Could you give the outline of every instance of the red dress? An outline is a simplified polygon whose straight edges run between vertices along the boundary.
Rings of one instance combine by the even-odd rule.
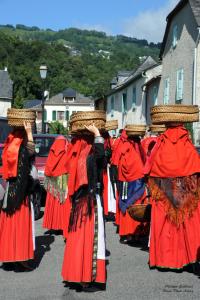
[[[188,136],[188,131],[182,126],[174,128],[170,128],[160,137],[156,146],[151,153],[150,161],[146,170],[150,176],[149,182],[153,200],[152,207],[151,223],[150,246],[149,263],[151,267],[158,267],[179,269],[190,263],[194,263],[200,259],[200,198],[199,183],[200,161],[199,156]],[[167,181],[167,188],[164,186]],[[163,184],[156,184],[159,182]]]
[[[72,206],[70,219],[69,230],[67,236],[67,242],[65,248],[62,270],[62,276],[64,281],[81,283],[84,282],[93,282],[106,283],[105,243],[105,240],[103,218],[103,209],[101,205],[100,197],[96,194],[96,205],[93,200],[90,202],[91,206],[91,211],[89,215],[88,210],[88,196],[81,196],[76,199],[76,205],[75,214],[73,214],[73,206]],[[71,150],[72,155],[70,160],[69,181],[68,185],[70,200],[77,191],[81,192],[82,188],[88,185],[88,175],[90,167],[93,167],[86,164],[89,154],[91,159],[92,143],[88,139],[77,138],[73,143],[73,146]],[[104,155],[98,154],[98,150],[96,147],[95,154],[103,157]],[[104,154],[103,143],[101,151]],[[98,165],[97,170],[99,171]]]
[[[34,258],[34,246],[33,227],[32,229],[33,221],[31,207],[27,197],[26,200],[21,202],[20,206],[13,212],[9,214],[3,210],[0,210],[0,262],[7,262],[26,261]],[[2,157],[3,163],[3,178],[7,180],[11,178],[15,178],[18,174],[17,174],[19,167],[19,150],[22,144],[23,140],[23,134],[20,130],[19,132],[15,131],[16,132],[10,134],[6,140]],[[23,174],[21,174],[22,182],[23,182]],[[21,189],[21,184],[18,188]]]
[[[32,219],[31,210],[27,201],[26,203],[22,203],[21,207],[12,215],[7,215],[4,211],[0,211],[0,262],[9,262],[26,261],[34,258],[34,253],[33,244],[32,223]]]
[[[69,200],[66,198],[64,202],[60,201],[60,197],[56,190],[58,186],[51,186],[51,182],[47,188],[47,192],[45,208],[43,222],[43,227],[48,229],[59,230],[65,230],[65,238],[66,236],[66,228],[68,225],[69,218],[70,208]],[[49,153],[46,164],[45,169],[45,175],[48,178],[57,178],[67,173],[68,171],[68,166],[67,153],[69,146],[69,142],[63,136],[59,136],[55,141],[52,146]]]

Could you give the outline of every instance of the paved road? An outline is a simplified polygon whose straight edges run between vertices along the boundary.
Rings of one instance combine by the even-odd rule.
[[[163,300],[168,299],[172,300],[177,299],[200,299],[200,281],[199,277],[191,273],[185,272],[181,273],[165,272],[160,272],[156,270],[149,270],[148,265],[148,252],[141,247],[133,247],[119,244],[118,237],[115,233],[116,229],[111,222],[106,224],[107,238],[107,248],[110,252],[108,268],[108,275],[107,290],[90,294],[80,293],[65,287],[60,276],[64,247],[63,236],[47,235],[41,227],[41,220],[36,222],[36,239],[37,247],[35,263],[37,267],[33,272],[25,272],[6,271],[0,268],[0,299],[5,300],[65,300],[108,300],[106,299],[115,300],[122,299],[126,300],[139,299],[139,300],[148,299]]]

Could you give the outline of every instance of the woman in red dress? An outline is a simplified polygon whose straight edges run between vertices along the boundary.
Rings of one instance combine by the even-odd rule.
[[[128,207],[134,204],[139,203],[144,199],[146,195],[145,188],[145,184],[143,172],[143,160],[145,159],[142,147],[140,142],[140,138],[136,136],[132,137],[128,137],[125,130],[124,130],[121,135],[116,146],[112,160],[113,165],[117,166],[118,174],[118,199],[119,215],[118,219],[119,227],[120,242],[124,243],[128,243],[142,234],[143,234],[143,224],[132,219],[128,213],[127,210]]]
[[[69,143],[67,139],[63,136],[59,136],[55,141],[51,147],[47,160],[45,168],[45,181],[44,185],[47,191],[46,202],[43,221],[43,227],[51,230],[63,230],[65,238],[67,238],[67,230],[69,218],[70,207],[69,200],[67,197],[67,186],[69,166],[68,167],[67,153],[69,149]]]
[[[0,262],[7,263],[18,262],[27,269],[31,269],[27,262],[34,257],[33,223],[33,219],[31,207],[28,197],[28,193],[29,177],[31,169],[30,158],[34,153],[34,146],[32,132],[30,123],[24,123],[24,129],[15,128],[11,134],[8,137],[5,143],[2,157],[3,167],[3,178],[6,180],[7,184],[6,190],[0,211]]]
[[[99,130],[93,125],[86,128],[96,137],[85,135],[76,136],[72,141],[72,146],[68,155],[70,158],[70,165],[68,187],[68,191],[72,207],[71,211],[67,242],[66,244],[62,269],[62,276],[65,282],[79,283],[83,290],[87,291],[95,288],[93,283],[100,283],[105,285],[106,281],[105,246],[105,240],[103,214],[103,209],[101,201],[102,187],[102,175],[104,156],[104,140],[100,135]]]
[[[164,134],[159,137],[157,142],[153,149],[149,160],[145,168],[145,173],[149,175],[149,186],[151,191],[152,197],[151,231],[150,236],[150,250],[149,263],[150,267],[177,269],[181,269],[185,266],[197,262],[200,258],[200,182],[199,178],[200,168],[200,159],[198,154],[189,137],[188,132],[182,124],[170,124]]]

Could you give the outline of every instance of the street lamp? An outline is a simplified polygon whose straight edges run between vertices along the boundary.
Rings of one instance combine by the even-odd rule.
[[[44,114],[44,106],[45,98],[44,94],[45,90],[45,81],[47,74],[47,68],[48,70],[47,66],[43,65],[41,65],[40,68],[40,76],[43,81],[43,85],[42,98],[42,133],[45,133],[45,129],[44,118],[45,117]]]

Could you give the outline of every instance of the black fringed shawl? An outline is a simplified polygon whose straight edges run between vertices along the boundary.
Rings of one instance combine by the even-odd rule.
[[[87,207],[86,214],[91,216],[93,204],[96,202],[96,193],[102,194],[102,176],[104,160],[104,144],[100,143],[94,143],[93,152],[88,156],[86,161],[87,167],[88,185],[81,186],[78,190],[72,197],[71,202],[72,200],[72,207],[71,211],[69,227],[69,231],[76,231],[77,221],[80,215],[82,216],[83,202],[87,198]],[[100,187],[98,189],[97,184],[100,183]]]

